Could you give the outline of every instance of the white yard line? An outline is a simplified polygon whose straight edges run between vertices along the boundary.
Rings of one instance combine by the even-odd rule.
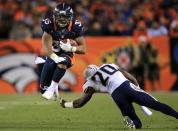
[[[36,106],[41,105],[49,105],[54,103],[54,101],[35,101],[37,102],[29,101],[22,101],[24,102],[18,101],[1,101],[0,104],[0,108],[6,106],[22,105],[38,105]]]

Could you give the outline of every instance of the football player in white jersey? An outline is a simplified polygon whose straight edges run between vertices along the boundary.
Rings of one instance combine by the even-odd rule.
[[[123,116],[124,116],[125,126],[129,128],[137,128],[137,129],[142,127],[142,124],[140,120],[136,114],[134,108],[132,104],[134,102],[142,106],[144,111],[147,115],[151,115],[153,113],[146,108],[147,107],[159,111],[167,115],[169,115],[178,119],[178,112],[169,106],[158,101],[152,96],[144,91],[140,89],[137,81],[131,74],[120,68],[117,65],[113,64],[105,64],[99,67],[95,65],[90,65],[86,68],[84,72],[84,76],[86,81],[84,85],[83,84],[84,95],[80,98],[76,100],[72,101],[65,101],[65,100],[61,98],[60,103],[63,108],[79,108],[86,104],[90,99],[95,92],[108,92],[111,96],[116,104],[120,109]]]

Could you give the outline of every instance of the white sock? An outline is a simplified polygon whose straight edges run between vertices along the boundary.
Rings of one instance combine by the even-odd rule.
[[[58,89],[58,83],[53,81],[52,80],[51,84],[48,89],[49,90],[54,92],[57,87]]]

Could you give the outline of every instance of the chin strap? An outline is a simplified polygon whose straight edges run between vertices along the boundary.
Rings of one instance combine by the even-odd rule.
[[[57,28],[54,16],[53,17],[53,27],[56,32]]]

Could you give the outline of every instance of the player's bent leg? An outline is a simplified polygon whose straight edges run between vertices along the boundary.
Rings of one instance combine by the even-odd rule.
[[[58,82],[59,82],[64,75],[66,71],[66,69],[70,68],[72,66],[72,62],[70,56],[66,55],[67,54],[64,54],[60,55],[60,57],[64,57],[67,59],[56,66],[58,67],[56,68],[52,77],[52,80]]]
[[[42,97],[48,100],[53,100],[54,95],[55,91],[55,88],[53,88],[57,85],[58,87],[58,83],[53,81],[52,80],[51,84],[47,89],[42,95]]]
[[[47,94],[49,99],[53,99],[56,100],[57,99],[59,95],[58,88],[59,82],[64,75],[66,71],[67,67],[66,65],[61,64],[59,65],[58,65],[54,72],[52,79],[52,83],[48,89],[52,91],[50,91],[49,92],[53,91],[52,92],[54,93],[50,94],[52,93]]]
[[[134,87],[133,89],[132,87],[130,92],[133,92],[129,94],[131,94],[131,99],[133,99],[133,101],[140,105],[142,105],[148,107],[157,111],[159,111],[167,115],[174,117],[178,119],[178,112],[176,112],[173,108],[168,105],[162,103],[158,101],[152,96],[144,91],[135,90]]]
[[[42,96],[46,99],[50,100],[55,98],[56,100],[59,95],[58,88],[58,86],[59,82],[64,75],[66,71],[67,68],[71,67],[71,59],[65,54],[63,54],[59,56],[67,58],[66,59],[65,61],[60,63],[61,64],[58,64],[54,71],[52,78],[52,80],[51,84]]]
[[[41,90],[40,88],[42,95],[42,97],[48,100],[50,99],[55,100],[56,100],[54,93],[56,91],[51,87],[54,86],[56,83],[57,85],[58,88],[58,81],[57,83],[53,82],[52,79],[54,72],[57,67],[56,63],[52,60],[49,58],[47,58],[47,59],[44,66],[41,74],[40,84]]]
[[[140,120],[136,114],[133,106],[132,105],[132,104],[122,92],[122,89],[121,91],[118,87],[112,94],[112,97],[116,104],[120,109],[122,114],[124,117],[124,121],[125,127],[130,128],[136,128],[138,129],[142,127],[142,124]]]
[[[131,125],[131,128],[135,128],[140,129],[142,126],[142,124],[140,120],[136,114],[133,106],[131,103],[128,103],[125,108],[125,110],[123,107],[122,111],[123,109],[122,113],[123,111],[123,116],[125,116],[124,119],[125,121],[126,119],[127,123],[130,123],[129,126],[130,124],[129,128]]]
[[[56,67],[56,66],[55,62],[48,58],[45,63],[42,70],[40,77],[40,92],[43,94],[47,89],[50,85],[52,80],[53,73]]]

